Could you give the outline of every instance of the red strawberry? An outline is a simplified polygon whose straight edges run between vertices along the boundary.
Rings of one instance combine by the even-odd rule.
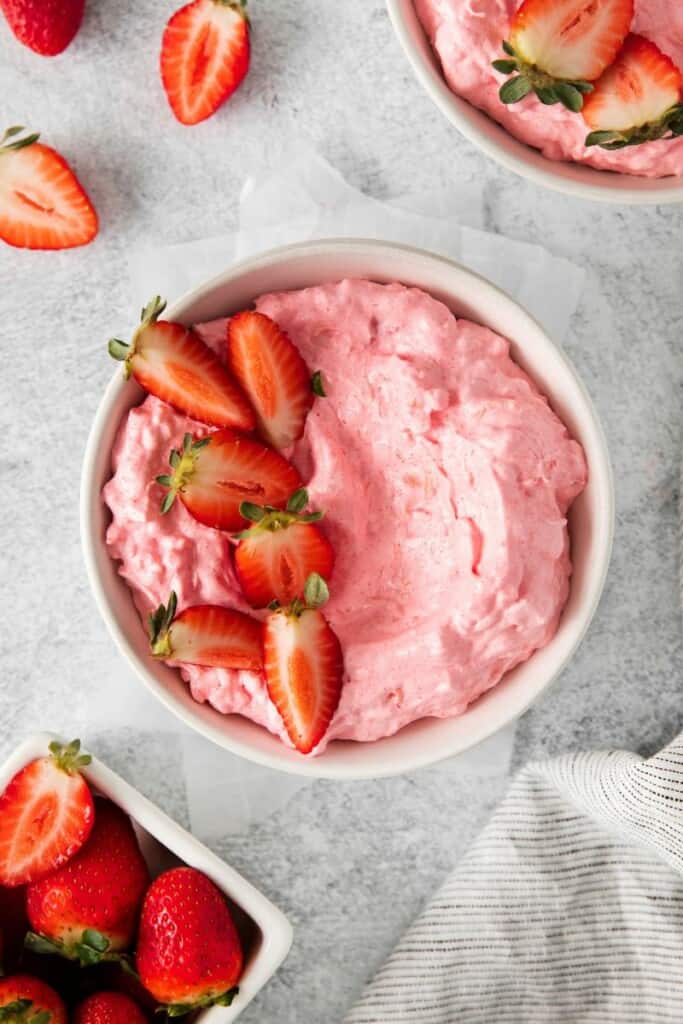
[[[157,658],[198,665],[258,671],[263,667],[263,647],[261,623],[247,615],[229,608],[213,605],[198,605],[186,608],[176,617],[177,597],[172,591],[167,608],[162,604],[149,617],[150,642],[152,654]]]
[[[247,311],[238,314],[230,320],[228,328],[228,361],[233,373],[249,397],[256,412],[260,431],[267,441],[277,448],[288,447],[303,434],[306,418],[314,399],[313,387],[317,384],[318,394],[323,394],[319,373],[312,378],[297,348],[273,320],[259,312]]]
[[[30,885],[27,891],[27,911],[33,934],[29,933],[26,944],[37,953],[57,953],[86,965],[98,962],[131,946],[143,897],[149,881],[149,874],[130,821],[126,814],[111,802],[98,798],[96,802],[96,821],[91,835],[85,846],[69,863],[41,881]]]
[[[339,703],[343,679],[343,658],[338,638],[318,609],[328,598],[327,586],[320,576],[312,574],[306,583],[304,601],[296,600],[287,608],[274,611],[266,621],[264,631],[264,655],[266,679],[269,695],[281,715],[289,738],[300,753],[310,753],[325,735]]]
[[[681,102],[683,76],[677,66],[653,42],[632,33],[627,39],[616,61],[599,79],[592,94],[586,99],[583,110],[583,118],[592,130],[585,141],[587,146],[597,145],[610,150],[683,134],[683,106]]]
[[[183,124],[192,125],[208,118],[227,100],[243,81],[249,69],[250,51],[249,23],[245,11],[246,0],[195,0],[176,12],[167,24],[163,37],[161,55],[161,76],[170,105],[177,119]]]
[[[133,1000],[124,994],[112,991],[94,993],[80,1003],[74,1012],[73,1024],[147,1024],[147,1017]]]
[[[79,771],[91,761],[89,755],[80,755],[80,742],[76,740],[66,746],[54,742],[50,744],[50,755],[33,761],[17,773],[0,796],[0,884],[9,887],[19,886],[42,878],[65,863],[79,851],[90,835],[94,821],[93,799],[89,788]]]
[[[41,55],[52,56],[61,53],[69,44],[78,32],[82,21],[86,0],[0,0],[0,5],[12,31],[20,42]]]
[[[179,867],[166,872],[158,877],[148,891],[143,905],[137,947],[137,970],[143,984],[158,1001],[168,1007],[171,1016],[177,1016],[196,1008],[214,1005],[229,1006],[237,992],[236,986],[242,972],[243,956],[239,937],[222,893],[207,876],[190,867]]]
[[[252,501],[277,507],[285,504],[288,498],[301,484],[298,472],[283,456],[259,443],[225,429],[195,441],[189,433],[184,436],[182,449],[171,451],[170,460],[173,474],[157,476],[156,482],[169,489],[161,506],[162,514],[168,512],[177,496],[195,519],[208,526],[225,530],[238,530],[243,524],[239,506],[245,501]]]
[[[533,90],[544,104],[561,103],[574,112],[581,110],[585,94],[591,92],[592,84],[614,60],[628,33],[634,14],[634,0],[523,0],[512,19],[509,42],[502,43],[508,58],[492,62],[495,69],[505,74],[519,73],[500,87],[500,99],[507,104],[517,102]]]
[[[48,985],[36,978],[23,974],[0,979],[0,1021],[6,1021],[10,1024],[67,1024],[67,1015],[65,1006],[59,995]]]
[[[189,416],[213,426],[227,426],[250,432],[256,425],[254,413],[246,397],[211,349],[190,329],[180,324],[159,319],[167,304],[157,295],[141,312],[141,322],[129,346],[119,339],[111,339],[108,346],[110,355],[120,361],[124,361],[126,377],[132,376],[146,390]]]
[[[30,134],[20,138],[15,137],[25,130],[17,125],[8,129],[0,139],[0,238],[12,246],[33,249],[65,249],[87,244],[96,236],[98,229],[98,218],[95,210],[75,175],[65,160],[54,150],[38,142],[39,134]]]
[[[308,493],[302,487],[291,496],[284,511],[245,502],[240,507],[241,514],[256,525],[236,535],[238,543],[235,553],[235,566],[240,585],[246,598],[253,607],[262,608],[275,601],[287,606],[296,598],[303,597],[305,583],[312,572],[328,579],[332,572],[335,558],[332,546],[315,522],[322,518],[323,512],[304,514],[303,510],[308,502]]]

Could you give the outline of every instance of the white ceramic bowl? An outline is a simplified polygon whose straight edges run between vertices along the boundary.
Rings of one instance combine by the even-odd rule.
[[[87,569],[99,608],[118,646],[152,692],[190,726],[227,749],[265,765],[308,776],[346,779],[398,774],[461,752],[486,738],[522,713],[561,671],[580,642],[598,604],[608,566],[613,532],[613,487],[606,442],[590,398],[567,359],[529,314],[491,283],[453,262],[415,249],[381,242],[357,240],[329,240],[283,247],[237,265],[174,304],[166,316],[190,324],[228,315],[249,306],[260,293],[276,290],[289,290],[350,277],[386,282],[397,281],[423,288],[458,314],[488,326],[511,340],[513,357],[530,373],[586,452],[590,477],[587,488],[574,505],[570,517],[574,572],[570,597],[555,638],[457,718],[420,720],[388,738],[366,743],[335,741],[318,757],[307,758],[286,747],[278,738],[241,716],[223,716],[208,705],[195,702],[178,672],[149,657],[147,638],[129,592],[103,542],[109,515],[100,494],[111,473],[111,449],[120,422],[130,408],[140,402],[144,393],[117,369],[99,407],[86,449],[81,488],[81,532]]]
[[[240,993],[230,1007],[214,1007],[197,1014],[197,1024],[229,1024],[237,1019],[278,968],[289,952],[292,942],[292,928],[282,913],[266,898],[241,876],[110,769],[94,757],[83,773],[91,788],[110,799],[125,811],[133,821],[143,854],[153,877],[181,863],[194,867],[209,876],[227,898],[231,905],[242,941],[245,955],[245,969],[239,983]],[[51,741],[63,738],[46,733],[30,736],[0,768],[0,793],[4,789],[14,774],[31,761],[46,754]]]
[[[399,41],[418,79],[437,106],[465,137],[506,168],[534,182],[567,194],[585,199],[637,205],[683,202],[683,179],[676,177],[652,179],[599,170],[577,163],[552,161],[535,149],[516,139],[486,114],[452,92],[445,79],[439,62],[417,16],[412,0],[386,0],[389,15]]]

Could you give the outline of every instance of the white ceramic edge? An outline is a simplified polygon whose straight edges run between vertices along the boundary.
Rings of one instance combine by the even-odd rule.
[[[215,1007],[201,1012],[196,1019],[204,1024],[229,1024],[237,1019],[247,1006],[270,979],[287,956],[293,942],[293,931],[289,922],[279,909],[237,872],[112,770],[93,756],[91,765],[83,771],[84,777],[100,792],[121,807],[141,828],[185,863],[202,871],[257,924],[262,936],[261,947],[250,962],[240,982],[240,994],[231,1007]],[[54,740],[64,741],[62,737],[46,732],[28,736],[0,767],[0,793],[14,774],[30,761],[47,753],[49,743]]]
[[[438,57],[434,56],[434,64],[429,63],[415,45],[413,28],[408,24],[404,15],[404,5],[413,0],[385,0],[389,15],[396,35],[416,76],[434,103],[466,138],[507,169],[524,178],[564,194],[589,200],[628,205],[657,205],[683,202],[683,185],[670,178],[651,179],[628,175],[618,175],[620,185],[614,181],[615,173],[596,169],[584,164],[570,163],[578,175],[586,180],[574,180],[559,173],[558,164],[512,136],[503,128],[490,119],[507,142],[512,139],[519,156],[512,153],[479,130],[471,114],[474,109],[479,117],[489,117],[452,92],[437,65]],[[545,166],[536,166],[531,159],[532,152]],[[420,32],[424,33],[415,13]],[[634,185],[623,185],[624,180]],[[525,158],[524,150],[531,154]]]
[[[462,276],[477,280],[493,294],[511,304],[545,340],[566,368],[582,395],[599,455],[598,473],[605,496],[604,516],[601,522],[604,534],[600,539],[601,562],[598,573],[594,576],[582,628],[551,676],[529,688],[527,696],[504,721],[474,729],[467,742],[455,750],[434,753],[428,750],[399,765],[390,755],[369,767],[363,766],[362,743],[358,744],[358,764],[331,767],[325,763],[325,753],[314,758],[291,758],[292,752],[283,745],[281,756],[265,753],[232,737],[228,738],[216,727],[188,712],[150,672],[147,664],[139,657],[111,613],[106,592],[99,574],[95,552],[97,540],[91,527],[89,508],[94,486],[95,461],[101,435],[121,389],[126,386],[119,369],[115,371],[98,408],[86,446],[81,479],[80,506],[80,530],[86,569],[98,608],[120,651],[150,691],[174,714],[188,726],[223,748],[264,766],[303,776],[327,779],[360,780],[392,776],[428,766],[472,748],[517,718],[558,678],[580,644],[597,609],[608,571],[613,541],[615,509],[613,477],[605,435],[589,394],[564,352],[551,340],[539,322],[505,292],[475,272],[447,258],[410,246],[367,239],[342,238],[298,243],[277,248],[238,263],[187,293],[167,310],[167,317],[182,319],[185,310],[207,292],[250,270],[278,262],[291,253],[304,250],[328,253],[346,248],[406,253],[414,257],[442,263]]]

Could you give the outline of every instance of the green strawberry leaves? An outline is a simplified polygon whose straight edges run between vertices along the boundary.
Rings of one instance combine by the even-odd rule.
[[[288,500],[285,511],[271,506],[262,506],[244,500],[240,505],[239,509],[241,516],[255,526],[231,535],[234,540],[243,540],[259,532],[267,531],[274,532],[288,527],[294,524],[314,523],[323,518],[325,512],[319,511],[306,513],[303,511],[309,503],[308,491],[302,487],[295,491]]]
[[[184,1016],[200,1009],[208,1008],[215,1005],[217,1006],[230,1007],[232,1003],[239,992],[239,988],[237,986],[220,995],[216,996],[210,996],[198,1000],[191,1004],[168,1004],[158,1007],[157,1013],[165,1013],[170,1018],[174,1018]]]
[[[110,952],[110,943],[106,936],[94,929],[83,929],[80,941],[67,945],[57,940],[53,940],[34,932],[28,932],[25,939],[25,946],[33,952],[42,955],[58,955],[72,961],[78,962],[81,967],[93,966],[104,961],[120,961],[120,954]]]
[[[594,87],[591,83],[579,80],[573,81],[556,79],[544,72],[535,65],[530,64],[517,54],[512,45],[507,41],[503,41],[502,46],[507,57],[492,61],[493,68],[500,73],[511,77],[500,87],[499,96],[502,102],[507,105],[515,104],[533,92],[543,105],[561,104],[571,111],[578,113],[583,109],[583,96],[592,91]]]
[[[662,139],[683,136],[683,104],[677,104],[668,110],[659,121],[649,123],[621,131],[617,130],[596,130],[590,133],[585,140],[585,146],[589,148],[595,146],[611,151]]]

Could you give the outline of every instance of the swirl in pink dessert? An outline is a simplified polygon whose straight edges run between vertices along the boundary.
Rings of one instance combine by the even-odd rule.
[[[324,526],[338,556],[326,615],[344,647],[345,678],[341,702],[320,750],[332,739],[375,740],[423,716],[455,716],[552,637],[568,594],[571,570],[566,512],[587,481],[584,454],[527,375],[510,358],[507,341],[484,327],[457,318],[441,303],[415,288],[352,280],[261,297],[255,305],[288,332],[311,369],[321,369],[328,397],[315,402],[301,440],[288,453],[306,480],[313,508],[325,509]],[[206,430],[152,396],[125,417],[113,450],[114,475],[103,492],[113,516],[106,540],[143,618],[175,589],[180,606],[213,602],[248,611],[233,572],[228,535],[198,524],[178,501],[166,517],[159,514],[162,490],[154,481],[186,430]],[[259,673],[181,666],[195,699],[209,702],[221,712],[244,714],[289,742]],[[225,350],[226,320],[198,326],[199,334],[221,355]]]
[[[511,20],[519,4],[519,0],[414,0],[415,9],[440,60],[446,80],[453,91],[487,113],[519,140],[538,149],[549,159],[585,163],[597,168],[648,177],[663,177],[683,174],[683,137],[652,142],[611,152],[598,147],[586,148],[584,144],[588,129],[581,115],[572,113],[560,104],[545,106],[533,95],[508,107],[499,100],[498,91],[505,78],[491,67],[491,61],[504,56],[500,42],[508,37]],[[634,0],[635,14],[631,29],[653,42],[683,70],[683,4],[660,0]]]

